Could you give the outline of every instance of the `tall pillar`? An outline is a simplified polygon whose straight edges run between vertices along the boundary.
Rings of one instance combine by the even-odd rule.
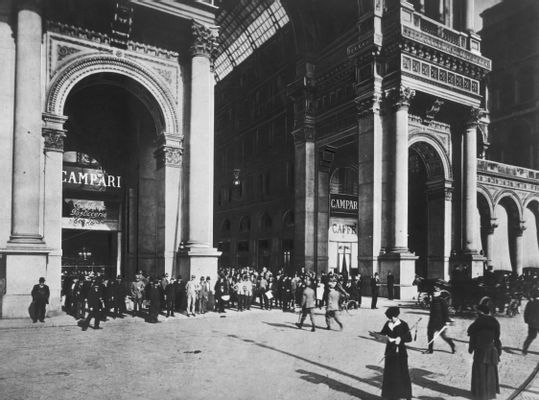
[[[316,205],[316,183],[317,173],[315,145],[314,110],[314,64],[305,63],[305,74],[288,86],[288,93],[294,102],[294,128],[292,134],[294,138],[295,154],[295,196],[294,217],[295,221],[294,240],[293,268],[297,270],[301,265],[311,272],[315,267],[316,251],[316,238],[317,216],[315,211]]]
[[[317,248],[316,273],[328,272],[328,247],[329,221],[330,217],[329,208],[329,184],[331,165],[333,161],[336,148],[329,146],[325,146],[319,153],[317,195],[317,204],[316,208],[317,212]]]
[[[42,149],[41,145],[42,141],[41,132],[42,125],[41,104],[41,69],[42,21],[40,13],[41,2],[36,0],[17,1],[16,61],[13,160],[12,224],[10,242],[20,244],[43,244],[40,229],[40,197]]]
[[[359,98],[355,99],[358,124],[358,168],[360,172],[359,176],[358,217],[358,262],[359,272],[364,276],[369,276],[378,271],[378,258],[381,248],[382,198],[382,185],[383,133],[380,113],[381,99],[381,93],[375,93],[371,96],[366,98]]]
[[[49,312],[61,313],[61,268],[62,246],[62,174],[65,131],[63,126],[68,117],[47,113],[43,113],[44,125],[42,131],[44,142],[45,159],[44,163],[45,169],[44,178],[45,182],[44,215],[44,238],[50,250],[48,256],[46,280],[51,292],[49,303]]]
[[[186,170],[188,186],[187,191],[187,230],[184,248],[180,255],[180,270],[183,276],[210,276],[214,282],[217,276],[217,259],[220,254],[213,246],[213,196],[214,128],[214,105],[213,100],[214,80],[211,70],[211,58],[215,48],[216,40],[214,31],[208,27],[193,21],[192,29],[193,41],[191,48],[192,59],[191,64],[190,117],[189,132],[187,139],[187,157],[188,161]]]
[[[183,154],[182,142],[183,138],[177,134],[162,134],[158,139],[157,148],[154,154],[157,166],[157,175],[160,183],[158,196],[159,197],[157,219],[158,226],[157,230],[159,238],[158,241],[160,256],[163,260],[164,272],[169,274],[169,276],[176,276],[180,270],[176,264],[176,253],[179,247],[180,240],[181,212],[181,180],[182,152]]]
[[[395,98],[395,143],[393,156],[394,160],[393,165],[393,175],[394,179],[393,184],[392,215],[394,224],[392,233],[393,237],[392,247],[391,251],[394,253],[408,253],[408,161],[409,157],[408,146],[408,110],[411,100],[415,95],[415,91],[401,85]]]
[[[409,153],[408,144],[408,110],[411,100],[415,96],[415,91],[401,85],[400,87],[387,92],[388,98],[394,102],[395,114],[394,137],[388,136],[389,140],[393,139],[394,145],[390,154],[393,162],[390,172],[393,176],[390,201],[392,224],[390,228],[391,245],[389,252],[380,256],[380,271],[382,276],[392,271],[398,285],[398,295],[400,299],[410,299],[417,293],[412,284],[415,273],[415,263],[418,257],[408,251],[408,166]]]
[[[520,221],[518,225],[514,228],[515,236],[515,271],[519,276],[522,275],[523,269],[523,257],[524,255],[523,234],[526,228],[525,221]]]
[[[438,7],[439,20],[441,23],[445,23],[445,0],[438,0],[439,9]]]
[[[485,250],[487,261],[487,266],[491,266],[493,261],[492,257],[494,246],[494,234],[495,230],[498,226],[497,222],[497,218],[491,218],[487,226],[481,228],[485,229],[487,238],[486,242],[487,246]]]
[[[465,30],[471,32],[475,31],[475,17],[474,4],[475,0],[465,0]]]
[[[465,253],[474,254],[478,253],[478,247],[476,241],[476,221],[475,217],[477,210],[477,128],[481,114],[480,110],[476,108],[472,108],[467,122],[464,137],[463,168],[463,187],[464,217],[464,236],[463,240]]]

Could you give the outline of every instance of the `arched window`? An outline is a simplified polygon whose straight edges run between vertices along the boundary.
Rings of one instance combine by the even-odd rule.
[[[229,220],[227,219],[225,219],[222,224],[221,229],[221,233],[229,233],[231,230],[231,224]]]
[[[358,183],[359,178],[357,170],[353,168],[349,167],[339,168],[334,171],[331,177],[330,184],[330,193],[335,194],[342,194],[357,195],[359,194]]]
[[[283,227],[286,228],[290,228],[294,227],[294,212],[291,210],[289,210],[285,212],[283,216]]]
[[[249,216],[244,216],[240,221],[240,223],[239,228],[240,232],[249,232],[250,230],[251,225],[250,224],[250,220]]]
[[[272,220],[270,216],[266,213],[265,213],[261,216],[260,223],[260,229],[262,232],[266,232],[271,230],[272,226]]]

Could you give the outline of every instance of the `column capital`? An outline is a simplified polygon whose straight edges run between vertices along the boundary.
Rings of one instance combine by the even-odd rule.
[[[157,169],[164,167],[171,167],[178,168],[182,166],[183,148],[183,136],[175,134],[170,134],[164,133],[157,138],[155,142],[157,146],[157,148],[154,153],[155,159],[156,157]]]
[[[485,109],[475,107],[471,107],[468,109],[468,113],[466,123],[466,128],[474,128],[480,125],[480,124],[487,113]]]
[[[379,93],[375,93],[370,97],[365,98],[355,97],[354,101],[356,105],[356,112],[358,117],[361,117],[367,114],[374,113],[379,113],[380,111],[382,100],[382,95]]]
[[[300,143],[313,142],[315,139],[315,130],[313,126],[307,125],[305,125],[301,127],[292,131],[291,133],[293,137],[296,144]]]
[[[497,218],[493,217],[492,217],[486,221],[486,225],[482,226],[483,231],[490,235],[494,233],[495,229],[499,226],[497,222]]]
[[[515,235],[518,237],[522,236],[524,232],[527,228],[525,225],[525,222],[527,222],[522,220],[516,223],[515,224],[513,228]]]
[[[389,100],[389,101],[393,103],[396,109],[407,108],[409,107],[412,100],[415,97],[416,91],[404,85],[401,85],[397,88],[389,89],[385,91],[385,98]]]
[[[190,48],[191,54],[193,57],[198,56],[203,56],[211,59],[216,50],[218,46],[217,37],[217,33],[215,28],[213,29],[207,26],[201,24],[193,20],[191,28],[193,38],[193,42]]]
[[[51,151],[62,152],[64,151],[64,140],[66,136],[66,130],[64,129],[64,125],[68,118],[66,116],[49,113],[43,113],[42,116],[43,125],[42,130],[42,135],[44,138],[44,148],[45,152]]]

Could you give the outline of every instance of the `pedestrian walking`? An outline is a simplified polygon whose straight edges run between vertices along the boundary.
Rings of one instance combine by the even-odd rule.
[[[103,329],[99,326],[102,318],[103,298],[103,290],[98,280],[93,282],[89,292],[87,300],[88,302],[89,312],[87,318],[83,321],[82,328],[83,332],[87,330],[90,324],[91,319],[94,318],[94,329]]]
[[[389,300],[393,300],[394,298],[394,284],[395,280],[393,275],[391,271],[389,271],[387,275],[387,281],[386,279],[387,284],[388,298]]]
[[[335,320],[339,326],[340,330],[344,329],[339,317],[339,304],[341,293],[336,290],[336,281],[333,280],[329,282],[329,288],[327,304],[325,318],[328,330],[331,330],[331,324],[330,326],[331,318]]]
[[[187,301],[187,316],[196,316],[195,311],[197,295],[199,288],[197,282],[195,281],[196,277],[195,275],[191,275],[191,280],[187,283],[186,287]]]
[[[307,316],[309,314],[312,326],[311,331],[313,332],[315,331],[314,310],[315,306],[316,308],[315,292],[312,287],[312,282],[311,278],[307,277],[305,279],[305,287],[303,291],[302,297],[301,308],[301,315],[300,322],[296,324],[300,330]]]
[[[472,399],[477,400],[481,400],[496,399],[496,394],[500,392],[499,388],[498,365],[501,353],[500,330],[500,326],[498,321],[493,316],[489,315],[490,311],[486,304],[481,304],[476,307],[478,314],[477,319],[468,327],[469,345],[469,353],[474,354],[472,368],[471,389]]]
[[[49,287],[45,284],[45,280],[44,276],[39,278],[39,283],[33,286],[31,293],[32,299],[32,303],[31,308],[34,310],[31,316],[34,324],[38,320],[41,322],[45,322],[46,306],[49,302],[50,295],[50,291]]]
[[[412,396],[411,382],[409,373],[407,349],[405,343],[411,342],[412,338],[409,326],[406,322],[398,318],[400,311],[398,307],[394,306],[388,308],[385,313],[388,320],[383,327],[380,333],[387,337],[384,361],[385,361],[384,368],[382,390],[382,398],[390,400],[405,398],[411,400]]]
[[[439,335],[451,348],[451,352],[455,354],[455,345],[452,339],[446,336],[447,328],[452,321],[449,317],[449,314],[447,302],[441,297],[441,291],[436,289],[433,293],[433,298],[430,307],[429,320],[427,329],[428,339],[428,350],[424,353],[433,354],[434,334],[439,331]]]
[[[539,331],[539,290],[535,290],[532,295],[532,298],[527,304],[524,311],[524,320],[528,327],[528,334],[524,342],[522,352],[525,356],[527,354],[529,346],[536,337]]]
[[[371,285],[371,294],[372,298],[371,303],[371,309],[377,309],[377,301],[379,293],[380,282],[380,278],[377,272],[371,277],[370,287]]]
[[[175,310],[176,300],[177,284],[173,276],[171,278],[165,289],[166,307],[166,317],[175,316],[174,312]]]

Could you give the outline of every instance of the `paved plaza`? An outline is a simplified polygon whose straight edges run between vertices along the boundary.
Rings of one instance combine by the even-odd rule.
[[[44,324],[33,324],[28,320],[0,320],[0,347],[3,353],[0,368],[0,396],[1,400],[30,399],[224,399],[228,400],[281,399],[380,399],[383,369],[384,344],[372,339],[367,331],[380,329],[385,321],[384,312],[387,306],[400,303],[382,299],[377,310],[363,308],[354,316],[343,314],[344,331],[326,331],[322,309],[317,312],[317,332],[311,333],[309,320],[301,331],[295,325],[297,314],[255,309],[240,313],[233,310],[221,316],[215,313],[189,318],[182,315],[167,319],[161,315],[159,324],[147,324],[140,318],[129,317],[104,322],[101,329],[83,332],[69,315],[48,318]],[[467,352],[466,328],[473,321],[473,315],[455,318],[455,325],[450,328],[449,335],[457,340],[457,354],[451,354],[449,346],[443,342],[436,342],[434,355],[421,354],[426,345],[428,312],[408,303],[401,303],[401,317],[411,325],[420,318],[417,340],[409,344],[409,362],[415,400],[469,399],[472,357]],[[500,399],[508,399],[534,371],[539,361],[539,340],[533,343],[527,356],[521,355],[520,348],[525,335],[525,327],[521,315],[512,318],[501,317],[503,353],[499,367],[501,387]],[[539,383],[516,398],[522,400],[539,398]],[[365,298],[363,306],[371,299]]]

